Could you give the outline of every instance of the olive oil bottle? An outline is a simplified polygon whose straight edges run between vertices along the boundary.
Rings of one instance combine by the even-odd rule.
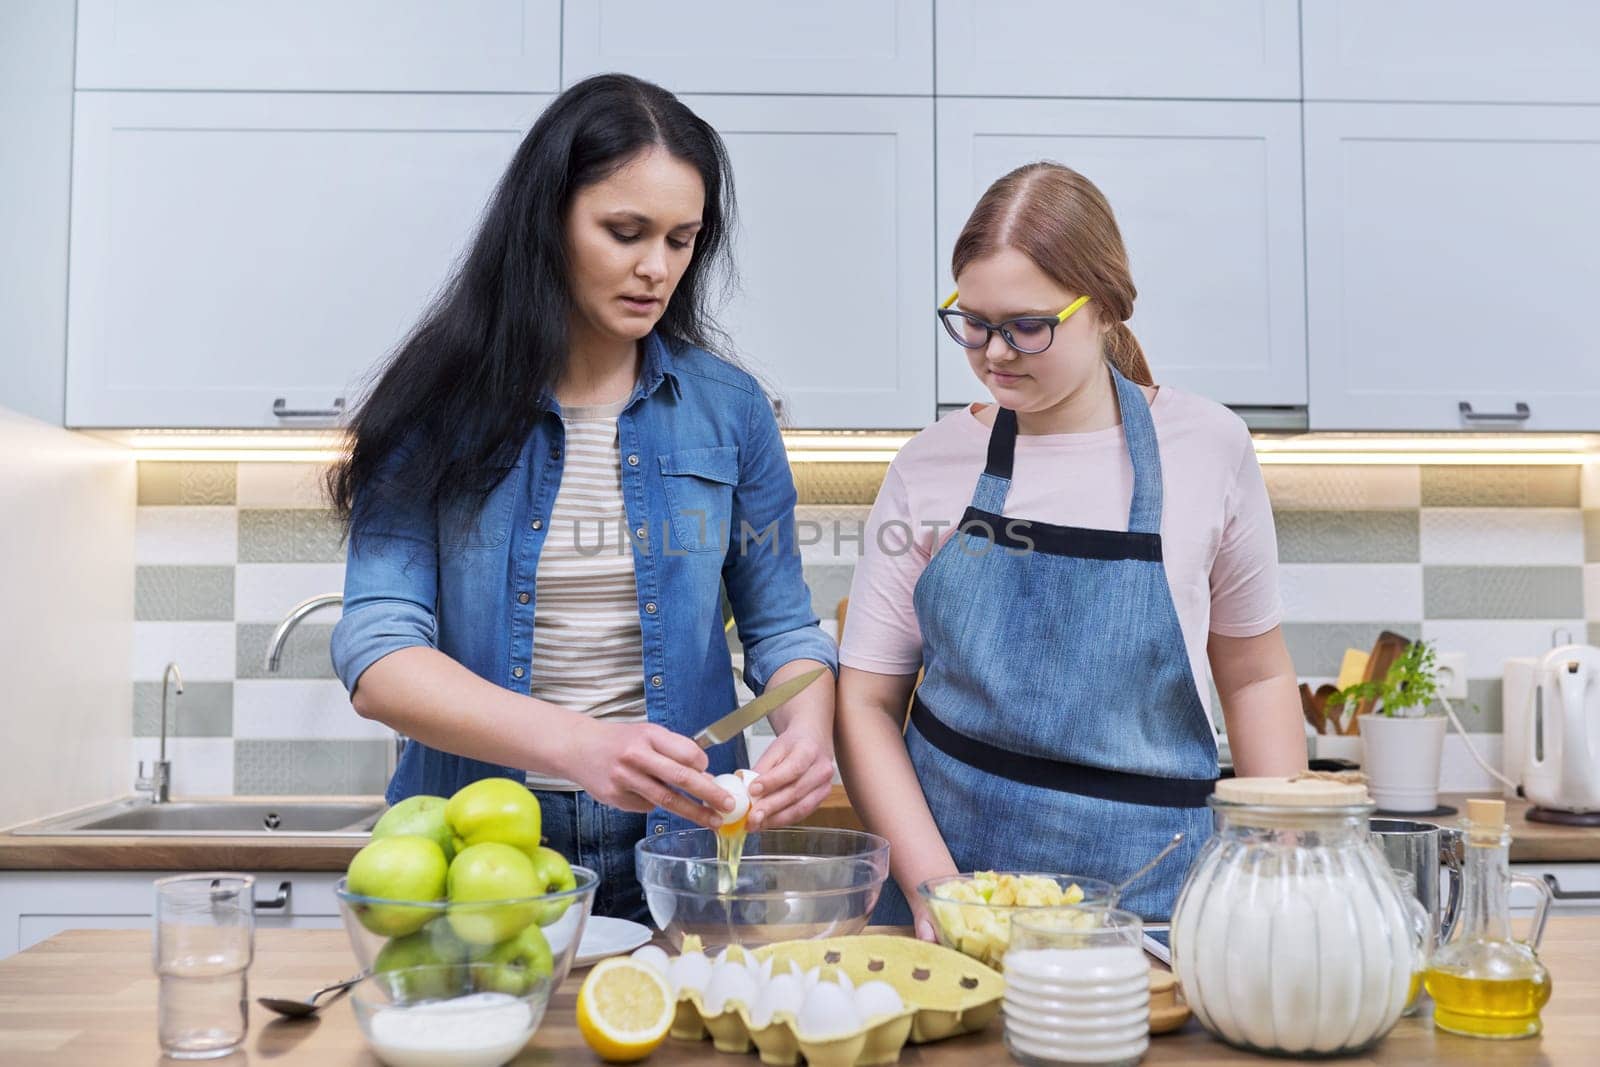
[[[1434,1003],[1434,1023],[1440,1029],[1467,1036],[1501,1039],[1529,1037],[1541,1031],[1540,1011],[1551,995],[1550,975],[1536,955],[1551,900],[1548,886],[1540,879],[1510,873],[1508,858],[1511,837],[1504,823],[1504,801],[1469,800],[1464,836],[1462,910],[1453,939],[1434,953],[1423,982]],[[1509,928],[1509,887],[1514,882],[1530,886],[1542,894],[1527,942],[1513,939]]]

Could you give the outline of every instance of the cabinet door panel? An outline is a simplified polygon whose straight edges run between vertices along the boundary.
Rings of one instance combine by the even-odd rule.
[[[1079,170],[1102,190],[1117,215],[1139,294],[1130,326],[1140,340],[1158,380],[1234,405],[1303,405],[1306,400],[1298,106],[1292,104],[983,100],[939,100],[939,281],[923,312],[950,291],[949,255],[973,205],[992,181],[1023,163],[1047,158]],[[956,404],[989,398],[968,367],[965,351],[939,333],[939,402]]]
[[[81,89],[124,89],[478,92],[549,92],[559,85],[561,0],[275,0],[271,4],[250,0],[79,0],[76,82]]]
[[[69,929],[150,929],[154,920],[154,881],[177,873],[169,871],[70,871],[0,871],[0,959]],[[256,924],[262,928],[333,928],[341,924],[334,888],[342,875],[336,871],[255,871]],[[284,908],[260,908],[260,904],[274,902],[283,881],[292,885]]]
[[[741,286],[722,319],[739,352],[786,397],[794,425],[803,428],[918,428],[933,419],[933,317],[927,308],[928,266],[933,255],[932,104],[929,100],[870,98],[704,97],[687,101],[722,133],[732,158],[741,219],[735,253]]]
[[[339,396],[353,404],[357,384],[406,335],[461,253],[502,170],[547,98],[523,96],[78,93],[68,336],[68,424],[80,426],[281,427],[316,423],[273,411],[327,411]]]
[[[655,81],[677,92],[754,92],[844,94],[927,94],[933,90],[932,0],[808,0],[804,3],[751,2],[747,0],[682,0],[668,5],[651,0],[568,0],[564,14],[563,79],[568,86],[594,73],[621,70]]]
[[[1110,4],[1086,0],[938,0],[937,9],[937,90],[940,94],[1033,96],[1294,99],[1300,95],[1299,12],[1295,0],[1255,0],[1178,4],[1157,0],[1121,0]]]
[[[1343,100],[1600,103],[1600,7],[1587,0],[1547,0],[1519,5],[1509,17],[1506,5],[1486,0],[1303,0],[1304,92],[1307,100]]]
[[[1600,427],[1600,364],[1592,318],[1594,281],[1600,274],[1600,217],[1593,209],[1594,191],[1600,187],[1600,108],[1475,107],[1459,105],[1307,104],[1306,122],[1311,420],[1313,430],[1590,430]]]

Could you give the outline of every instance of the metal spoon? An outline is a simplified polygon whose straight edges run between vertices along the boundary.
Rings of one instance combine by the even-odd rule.
[[[1114,897],[1119,899],[1127,887],[1152,870],[1177,848],[1183,841],[1186,835],[1182,831],[1173,835],[1173,839],[1148,862],[1114,887]]]
[[[347,992],[353,986],[368,976],[369,972],[365,971],[339,982],[320,989],[304,1000],[272,997],[258,997],[257,1002],[267,1008],[286,1017],[297,1018],[309,1017]],[[336,994],[323,1003],[318,1003],[319,999],[330,993]]]

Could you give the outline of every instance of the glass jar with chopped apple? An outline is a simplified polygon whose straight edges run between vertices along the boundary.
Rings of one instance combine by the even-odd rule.
[[[982,871],[929,879],[916,888],[928,906],[939,942],[999,970],[1010,941],[1010,926],[1012,917],[1075,904],[1116,905],[1116,886],[1104,880],[1067,874],[1019,871]]]

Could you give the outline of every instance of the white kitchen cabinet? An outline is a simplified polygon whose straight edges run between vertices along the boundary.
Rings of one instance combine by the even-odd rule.
[[[953,287],[948,267],[954,243],[975,202],[993,180],[1027,162],[1048,158],[1078,170],[1102,189],[1117,216],[1139,293],[1130,326],[1141,341],[1157,380],[1236,406],[1306,404],[1299,105],[1284,103],[940,99],[938,105],[938,269],[934,289],[926,292],[919,313],[932,322],[934,305]],[[965,351],[939,331],[939,400],[942,405],[989,399],[968,367]]]
[[[932,421],[935,406],[932,356],[936,324],[928,303],[933,252],[933,106],[929,99],[691,96],[685,102],[721,132],[732,158],[740,215],[735,252],[740,284],[736,297],[720,317],[740,356],[783,396],[792,425],[802,428],[919,428]]]
[[[78,0],[77,86],[83,89],[277,90],[345,90],[443,92],[550,92],[558,86],[561,42],[561,0],[274,0]]]
[[[76,928],[115,929],[152,929],[154,909],[154,881],[180,872],[160,871],[8,871],[0,872],[0,959],[16,953],[62,931]],[[342,876],[341,872],[257,871],[255,875],[256,922],[259,928],[337,928],[342,924],[334,888]]]
[[[1087,0],[937,0],[937,92],[942,95],[979,95],[1252,99],[1298,99],[1300,90],[1299,13],[1296,0],[1241,0],[1181,4],[1158,0],[1119,0],[1114,4]]]
[[[1304,91],[1306,100],[1600,103],[1600,6],[1589,0],[1541,0],[1512,7],[1488,0],[1302,0]]]
[[[1558,862],[1514,863],[1510,867],[1514,873],[1530,874],[1547,882],[1556,898],[1550,910],[1550,917],[1587,916],[1600,915],[1600,863]],[[1512,891],[1511,904],[1513,914],[1523,916],[1532,912],[1536,898],[1532,891],[1514,887]]]
[[[750,92],[844,94],[930,94],[933,76],[933,0],[684,0],[666,5],[656,0],[568,0],[564,9],[562,70],[565,86],[597,73],[620,70],[660,83],[675,92]]]
[[[274,411],[332,411],[337,397],[353,405],[357,383],[406,335],[463,250],[499,176],[548,96],[79,92],[76,107],[68,324],[67,424],[85,427],[293,427],[319,423]]]
[[[1592,430],[1600,425],[1600,348],[1594,329],[1594,289],[1600,273],[1600,214],[1593,209],[1600,184],[1600,107],[1343,104],[1306,104],[1305,137],[1311,429],[1318,430]]]

